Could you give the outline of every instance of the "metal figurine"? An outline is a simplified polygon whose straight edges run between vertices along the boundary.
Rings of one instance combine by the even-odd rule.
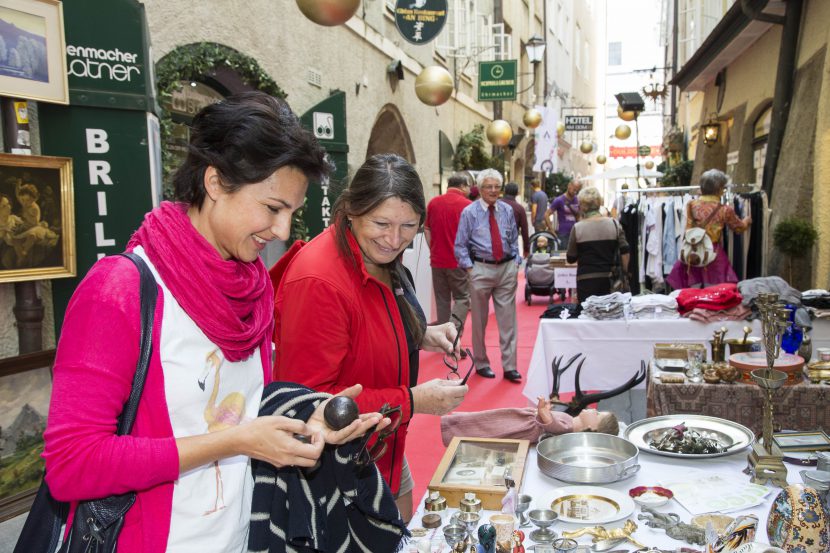
[[[783,454],[773,442],[773,392],[785,384],[787,377],[786,373],[774,369],[774,363],[780,353],[781,340],[789,324],[789,318],[792,310],[779,301],[779,295],[772,293],[761,293],[755,300],[761,316],[763,340],[766,354],[767,368],[752,371],[751,377],[764,391],[763,424],[762,440],[753,444],[746,471],[752,475],[751,482],[759,484],[771,483],[781,487],[786,487],[787,470],[783,463]]]
[[[562,537],[574,539],[587,534],[593,536],[593,543],[601,541],[626,540],[635,546],[641,549],[647,549],[647,547],[634,539],[632,535],[638,528],[637,524],[631,520],[627,520],[623,527],[609,530],[602,526],[585,527],[574,531],[562,531]]]
[[[681,522],[680,517],[674,513],[660,513],[646,506],[641,506],[642,513],[637,516],[638,520],[645,520],[645,524],[652,528],[663,529],[669,537],[692,544],[703,545],[707,543],[704,530],[695,526]]]
[[[576,416],[590,404],[622,394],[645,380],[647,372],[645,362],[641,361],[640,369],[625,384],[608,391],[586,394],[581,391],[580,380],[581,370],[587,358],[583,357],[577,367],[574,381],[575,393],[570,403],[559,400],[559,392],[561,375],[572,366],[575,361],[584,354],[579,353],[573,356],[562,368],[563,356],[553,359],[552,366],[553,385],[550,397],[551,403],[566,406],[565,413],[572,416]]]

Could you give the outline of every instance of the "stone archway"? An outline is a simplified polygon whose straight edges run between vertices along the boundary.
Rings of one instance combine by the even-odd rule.
[[[415,154],[406,124],[398,108],[393,104],[386,104],[381,109],[373,125],[367,147],[366,158],[376,154],[387,153],[395,153],[407,160],[412,166],[416,164]]]

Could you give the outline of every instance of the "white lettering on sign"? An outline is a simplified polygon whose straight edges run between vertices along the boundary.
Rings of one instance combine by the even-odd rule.
[[[321,215],[324,228],[329,226],[330,222],[331,214],[330,200],[329,202],[328,194],[329,186],[327,185],[320,185],[323,192],[323,198],[321,204]]]
[[[107,214],[106,192],[102,191],[97,192],[98,212],[98,216],[106,216]]]
[[[102,182],[108,185],[112,185],[113,183],[109,176],[109,173],[111,169],[109,162],[102,160],[88,160],[89,167],[90,185],[96,185]]]
[[[121,82],[128,82],[132,80],[133,75],[139,76],[141,71],[137,64],[138,54],[121,51],[117,48],[108,50],[104,49],[71,45],[67,45],[66,51],[69,58],[68,69],[68,74],[77,77],[99,80],[103,79]]]
[[[106,247],[115,245],[115,240],[105,238],[104,229],[104,224],[101,222],[96,222],[94,225],[95,227],[96,247]]]
[[[107,153],[109,150],[109,145],[107,141],[108,135],[103,129],[86,129],[86,133],[87,153]]]
[[[99,184],[114,185],[110,176],[111,166],[108,161],[96,159],[89,159],[88,166],[89,185],[94,186]],[[86,149],[88,154],[100,154],[109,152],[108,133],[103,129],[86,128],[85,132],[86,140]],[[104,222],[98,221],[94,223],[96,248],[104,248],[116,246],[115,239],[106,237]],[[100,190],[96,192],[98,217],[104,217],[108,215],[106,191]],[[96,256],[99,260],[107,254],[102,252],[97,252]]]

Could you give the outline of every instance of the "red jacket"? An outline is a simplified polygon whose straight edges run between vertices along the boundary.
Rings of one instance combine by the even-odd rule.
[[[388,287],[367,273],[358,246],[350,232],[347,236],[357,265],[339,255],[336,245],[334,228],[330,227],[307,244],[296,242],[270,271],[276,292],[275,311],[275,328],[276,360],[274,372],[274,380],[298,382],[316,390],[334,393],[356,383],[363,384],[363,392],[356,398],[361,412],[378,411],[385,402],[394,407],[400,404],[402,411],[401,424],[395,435],[387,438],[388,449],[377,464],[394,494],[399,490],[401,469],[408,423],[411,418],[411,396],[408,388],[409,370],[406,338],[402,320],[392,292]]]
[[[448,188],[446,193],[432,199],[428,204],[425,225],[429,230],[431,238],[430,248],[431,266],[437,268],[456,269],[458,265],[454,252],[454,245],[461,214],[464,208],[472,203],[459,188]]]

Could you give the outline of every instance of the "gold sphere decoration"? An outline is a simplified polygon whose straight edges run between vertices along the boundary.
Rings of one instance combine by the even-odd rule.
[[[637,113],[634,111],[625,111],[618,105],[617,111],[619,118],[623,120],[628,122],[633,121],[636,117]]]
[[[651,170],[653,169],[655,165],[653,161],[649,160],[650,161],[646,161],[644,165],[646,169]]]
[[[627,139],[631,134],[631,129],[628,125],[622,124],[617,126],[614,132],[615,137],[622,140]]]
[[[542,114],[538,110],[534,108],[530,108],[524,113],[523,118],[523,122],[525,126],[531,129],[535,129],[541,124],[542,120]]]
[[[565,124],[562,121],[558,122],[556,128],[557,136],[561,138],[564,134],[566,130]]]
[[[415,81],[415,89],[416,95],[420,101],[429,106],[438,106],[446,102],[451,96],[454,88],[453,79],[450,73],[442,67],[438,66],[428,66],[423,69],[417,77]]]
[[[601,165],[603,165],[606,163],[607,159],[605,155],[601,154],[598,154],[596,158],[596,162]]]
[[[489,124],[486,130],[486,137],[490,143],[496,146],[506,146],[510,141],[513,135],[512,129],[509,123],[504,120],[500,119],[494,121]]]
[[[579,147],[580,151],[584,154],[590,154],[593,150],[593,144],[589,141],[586,140],[581,143]]]
[[[313,22],[323,26],[336,26],[344,23],[352,17],[360,6],[362,0],[296,0],[297,5],[300,10],[307,18]]]

